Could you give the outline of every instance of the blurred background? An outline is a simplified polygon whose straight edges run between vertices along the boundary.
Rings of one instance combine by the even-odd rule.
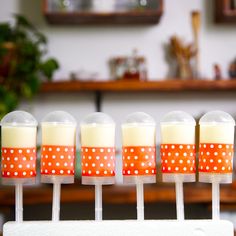
[[[120,153],[121,147],[121,138],[120,125],[128,114],[137,111],[142,111],[152,115],[158,125],[165,113],[174,110],[184,110],[198,119],[208,110],[224,110],[236,118],[236,46],[235,42],[236,36],[236,0],[182,0],[178,1],[168,0],[44,0],[38,1],[12,0],[1,0],[0,15],[0,117],[4,116],[7,112],[17,109],[23,109],[33,114],[39,122],[49,112],[55,110],[65,110],[72,114],[79,123],[89,112],[102,111],[112,116],[117,125],[116,141],[117,147],[117,185],[104,188],[104,219],[132,219],[136,218],[135,186],[122,186]],[[94,188],[80,185],[80,168],[78,151],[77,178],[75,185],[62,186],[61,219],[94,219]],[[147,219],[175,219],[175,194],[173,185],[161,184],[160,169],[158,175],[158,184],[145,186],[145,198],[146,202],[145,215]],[[51,219],[51,185],[40,185],[38,179],[38,185],[26,187],[24,194],[24,219],[38,220]],[[211,189],[209,184],[185,184],[186,218],[211,218]],[[222,217],[233,221],[236,227],[236,183],[222,187],[221,194]],[[6,221],[14,219],[14,188],[1,186],[0,193],[0,226]],[[160,129],[157,125],[157,149],[160,142]],[[38,142],[40,146],[40,128]],[[158,154],[157,158],[158,164],[160,159]]]

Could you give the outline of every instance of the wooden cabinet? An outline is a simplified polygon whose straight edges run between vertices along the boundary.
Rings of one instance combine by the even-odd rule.
[[[43,0],[43,13],[47,20],[50,24],[71,25],[115,25],[138,24],[154,24],[158,23],[163,12],[163,0],[135,0],[136,4],[133,8],[129,8],[125,9],[125,7],[118,9],[115,4],[113,9],[96,9],[93,5],[93,1],[97,0],[72,0],[78,4],[71,9],[66,9],[59,5],[55,8],[55,4],[59,4],[64,0]],[[90,2],[90,7],[87,3],[84,8],[82,2]],[[121,0],[124,2],[130,3],[130,0]],[[120,0],[113,1],[117,4]],[[138,6],[139,2],[144,5]],[[80,1],[82,5],[78,5]]]
[[[236,1],[234,0],[215,0],[215,19],[216,23],[236,23]]]

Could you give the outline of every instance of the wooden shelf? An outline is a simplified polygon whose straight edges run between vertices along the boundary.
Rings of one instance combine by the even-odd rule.
[[[119,12],[96,12],[84,11],[64,12],[60,12],[50,11],[48,7],[47,0],[44,0],[43,9],[43,13],[50,24],[67,25],[115,25],[138,24],[154,24],[158,23],[162,15],[163,11],[163,0],[157,0],[159,5],[158,9],[150,9],[134,10]]]
[[[71,25],[78,25],[76,24],[83,25],[110,25],[133,24],[157,24],[159,21],[162,14],[162,12],[160,11],[139,11],[133,11],[135,12],[107,13],[84,13],[80,12],[68,13],[57,13],[49,12],[45,13],[45,16],[47,20],[50,24]]]
[[[109,204],[135,204],[136,200],[136,190],[135,186],[103,186],[103,202]],[[61,201],[62,203],[89,202],[94,202],[94,190],[93,186],[82,186],[77,184],[75,185],[62,185]],[[145,203],[166,202],[175,203],[175,189],[173,184],[160,184],[145,185]],[[212,200],[211,191],[211,184],[206,184],[195,183],[193,184],[184,184],[184,195],[185,203],[203,203],[210,204]],[[52,201],[52,190],[51,185],[44,185],[36,187],[24,187],[24,205],[41,204],[50,204]],[[1,186],[0,191],[0,207],[9,207],[14,206],[15,202],[14,195],[14,187]],[[236,204],[236,189],[231,185],[221,185],[221,204]]]
[[[118,81],[96,82],[88,82],[72,81],[50,82],[44,83],[42,86],[41,92],[47,93],[52,92],[69,92],[92,91],[120,92],[127,91],[158,91],[162,92],[181,91],[236,91],[236,80],[221,80],[217,81],[203,80],[179,80],[154,81],[140,82],[142,81],[128,81],[122,80]]]
[[[232,8],[231,4],[231,0],[216,0],[215,5],[215,19],[216,23],[236,23],[236,8]]]

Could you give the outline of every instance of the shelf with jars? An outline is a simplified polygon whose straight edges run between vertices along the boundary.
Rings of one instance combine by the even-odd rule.
[[[154,24],[158,23],[163,12],[163,0],[43,0],[43,13],[49,23],[51,24],[72,25],[70,24],[85,25],[104,25],[108,24],[112,25],[116,24],[120,25],[131,24]]]

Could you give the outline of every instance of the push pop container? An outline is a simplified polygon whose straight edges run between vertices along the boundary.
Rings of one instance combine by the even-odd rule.
[[[89,115],[82,121],[80,126],[81,130],[81,151],[82,173],[82,184],[91,185],[95,185],[99,184],[103,185],[115,183],[115,124],[112,118],[106,114],[100,112],[96,112]]]
[[[183,182],[194,182],[195,180],[196,167],[195,160],[195,129],[196,123],[193,117],[186,113],[182,111],[174,111],[169,113],[165,116],[161,122],[161,150],[162,170],[163,182],[175,182],[180,180]]]
[[[206,182],[231,183],[232,181],[233,160],[234,146],[234,131],[235,121],[229,114],[222,111],[212,111],[205,114],[200,120],[200,135],[199,158],[199,182]]]
[[[129,115],[126,120],[122,125],[122,142],[123,148],[122,152],[123,160],[123,177],[124,183],[128,184],[147,183],[156,183],[156,127],[155,122],[152,117],[145,113],[141,112],[136,112]]]
[[[76,150],[75,146],[76,134],[76,122],[74,118],[68,113],[63,111],[55,111],[46,115],[42,121],[41,125],[42,127],[42,139],[41,162],[41,181],[45,183],[53,183],[57,182],[62,183],[73,183],[74,181],[75,156]]]
[[[36,144],[37,122],[34,117],[30,114],[24,111],[14,111],[9,113],[1,119],[2,133],[1,137],[2,147],[2,184],[31,184],[35,182],[36,172]]]

